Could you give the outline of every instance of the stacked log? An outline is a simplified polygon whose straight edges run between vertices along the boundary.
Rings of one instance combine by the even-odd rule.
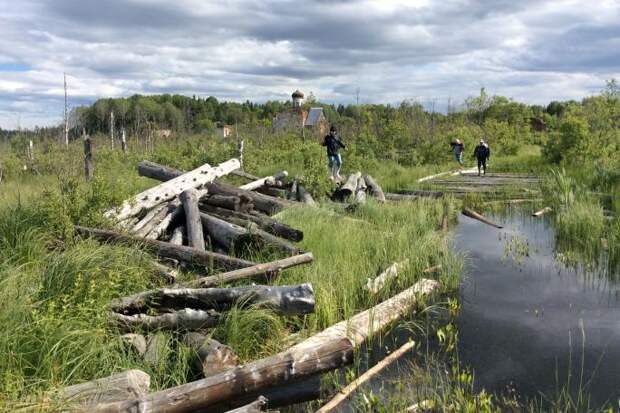
[[[386,196],[381,187],[371,175],[364,175],[360,172],[356,172],[356,173],[349,175],[343,185],[336,189],[331,196],[332,200],[343,202],[352,197],[352,205],[354,206],[366,202],[366,196],[369,195],[376,199],[377,201],[382,203],[386,201]]]

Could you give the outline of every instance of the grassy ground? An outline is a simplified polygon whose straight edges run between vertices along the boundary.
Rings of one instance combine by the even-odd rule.
[[[0,203],[0,331],[0,384],[0,410],[11,410],[28,399],[33,400],[54,389],[136,367],[152,375],[152,389],[165,388],[197,378],[190,367],[193,355],[174,334],[165,334],[169,350],[158,365],[147,364],[124,347],[117,332],[107,325],[106,309],[112,299],[162,285],[152,269],[148,255],[136,247],[104,245],[72,237],[72,226],[77,223],[101,226],[110,225],[101,217],[101,210],[155,183],[137,176],[136,163],[145,158],[187,170],[205,162],[215,164],[235,155],[233,145],[194,138],[171,141],[146,152],[135,144],[128,155],[106,149],[104,141],[96,142],[96,179],[87,185],[81,178],[82,164],[79,143],[66,150],[53,148],[37,157],[38,175],[16,171],[1,184]],[[448,248],[443,234],[438,232],[444,212],[455,218],[459,203],[453,199],[435,200],[426,199],[410,203],[381,205],[371,202],[349,214],[339,205],[324,201],[319,208],[296,208],[282,212],[279,219],[305,231],[302,248],[315,254],[314,264],[285,271],[274,283],[280,284],[312,282],[316,297],[316,314],[298,318],[284,318],[264,310],[230,312],[224,323],[212,331],[214,337],[232,346],[244,362],[267,355],[289,346],[292,342],[363,310],[405,288],[418,279],[423,268],[442,263],[443,271],[437,276],[448,296],[458,288],[461,263]],[[329,190],[321,148],[307,145],[294,146],[285,141],[277,148],[247,143],[246,169],[260,175],[282,169],[304,177],[307,185],[319,194]],[[443,360],[412,368],[431,391],[425,393],[452,411],[497,411],[510,403],[497,404],[491,396],[471,392],[471,376]],[[387,191],[410,188],[418,177],[454,168],[454,164],[409,168],[391,164],[351,159],[346,168],[371,173]],[[591,214],[593,201],[586,206],[562,209],[557,218],[571,238],[591,229],[592,239],[608,236],[610,249],[618,248],[612,231],[602,230],[597,217],[582,223]],[[369,296],[361,286],[391,264],[409,258],[409,269],[378,296]],[[530,171],[543,169],[536,148],[527,148],[519,156],[494,160],[491,165],[498,170]],[[365,403],[367,411],[397,411],[416,398],[415,393],[399,392],[387,408]],[[452,351],[457,333],[447,325],[433,325],[442,332],[445,351]]]

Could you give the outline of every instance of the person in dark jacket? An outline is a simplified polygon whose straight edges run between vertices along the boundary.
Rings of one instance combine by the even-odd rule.
[[[481,174],[481,167],[483,170],[486,175],[487,163],[490,156],[490,150],[489,146],[485,143],[483,139],[481,139],[479,144],[475,148],[474,152],[474,156],[477,160],[478,164],[478,176],[482,175]]]
[[[342,159],[339,153],[340,148],[346,149],[346,147],[337,134],[337,130],[335,126],[331,126],[329,134],[325,136],[321,144],[326,147],[327,151],[328,162],[328,166],[330,173],[330,179],[335,180],[340,180],[341,178],[339,172],[342,165]]]

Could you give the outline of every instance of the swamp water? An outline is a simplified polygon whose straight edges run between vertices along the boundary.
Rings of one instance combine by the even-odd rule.
[[[454,248],[468,257],[467,275],[462,282],[460,294],[461,309],[457,321],[459,336],[459,357],[462,365],[470,367],[473,372],[476,391],[484,388],[489,392],[504,393],[511,389],[528,398],[554,398],[557,389],[568,384],[574,399],[580,385],[590,395],[591,407],[598,407],[609,401],[617,408],[620,395],[620,282],[610,281],[616,278],[602,271],[581,265],[576,268],[562,263],[561,256],[555,250],[554,230],[546,219],[520,215],[491,217],[504,225],[504,229],[496,229],[466,217],[460,217],[454,236]]]
[[[507,215],[486,215],[493,220],[504,225],[504,229],[497,229],[464,216],[459,216],[459,223],[453,233],[452,247],[467,259],[459,294],[460,310],[456,322],[458,330],[458,356],[462,367],[470,369],[474,376],[474,389],[497,394],[518,395],[519,399],[538,399],[544,405],[550,400],[555,400],[557,391],[569,387],[574,400],[580,387],[590,400],[590,407],[595,408],[610,402],[617,410],[620,396],[620,281],[612,281],[619,274],[606,274],[603,270],[565,265],[555,249],[554,229],[547,219],[520,214]],[[413,328],[406,328],[401,324],[363,357],[362,364],[373,365],[386,355],[386,349],[394,350],[414,336],[423,345],[418,351],[409,353],[371,380],[369,390],[383,399],[399,395],[408,398],[413,395],[402,394],[398,384],[407,383],[424,394],[423,384],[418,385],[410,360],[424,367],[426,360],[425,351],[435,352],[436,340],[432,338],[425,345]],[[359,412],[359,403],[366,404],[358,395],[340,406],[339,412]],[[418,394],[417,399],[429,397]]]

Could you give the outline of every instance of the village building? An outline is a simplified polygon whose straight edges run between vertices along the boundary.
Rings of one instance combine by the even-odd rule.
[[[328,122],[322,107],[312,107],[307,110],[303,108],[304,95],[301,91],[297,90],[292,93],[292,106],[287,110],[277,114],[273,121],[274,130],[278,132],[289,131],[299,131],[303,128],[304,132],[313,135],[322,136],[326,134],[328,129]]]
[[[234,128],[232,125],[229,125],[221,123],[217,123],[216,128],[218,136],[222,138],[227,138],[231,136],[232,136]]]

